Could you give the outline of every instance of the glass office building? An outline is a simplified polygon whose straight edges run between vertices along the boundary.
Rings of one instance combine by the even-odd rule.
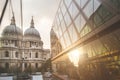
[[[116,80],[120,79],[120,0],[61,0],[54,20],[50,35],[51,37],[51,46],[52,62],[53,72],[58,75],[67,75],[70,79],[71,80]],[[73,50],[78,50],[81,55],[79,55],[79,59],[77,67],[76,67],[70,59],[68,54],[72,51],[75,51]]]

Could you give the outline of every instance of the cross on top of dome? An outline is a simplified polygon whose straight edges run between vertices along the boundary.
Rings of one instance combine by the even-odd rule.
[[[11,25],[15,25],[15,21],[14,14],[11,20]]]
[[[34,28],[34,22],[33,17],[32,15],[31,26],[29,27]]]

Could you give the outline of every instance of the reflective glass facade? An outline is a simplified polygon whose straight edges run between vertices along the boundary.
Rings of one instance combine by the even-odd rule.
[[[51,47],[52,59],[53,68],[54,72],[56,72],[60,74],[67,75],[72,79],[72,78],[78,80],[81,78],[83,78],[80,80],[117,80],[117,79],[120,74],[119,68],[120,62],[119,63],[120,57],[119,53],[120,49],[120,4],[120,0],[61,0],[59,7],[54,20],[53,25],[51,32]],[[73,50],[78,48],[79,52],[82,48],[83,52],[82,51],[83,56],[82,59],[79,59],[79,64],[77,72],[76,69],[72,63],[71,64],[70,60],[66,54]],[[85,73],[82,72],[87,72]]]

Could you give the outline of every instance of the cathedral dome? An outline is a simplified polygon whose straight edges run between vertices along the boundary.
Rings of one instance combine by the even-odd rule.
[[[27,36],[35,37],[39,37],[40,39],[40,35],[38,31],[34,28],[28,28],[24,33],[25,38]]]
[[[2,37],[6,38],[4,37],[8,38],[18,38],[19,36],[20,39],[20,35],[22,38],[22,30],[18,27],[15,25],[15,22],[14,15],[11,20],[11,24],[5,27],[2,33]],[[18,37],[17,37],[17,36],[18,36]]]
[[[24,33],[24,38],[28,40],[40,40],[40,38],[41,40],[40,35],[37,29],[34,28],[34,23],[33,19],[31,20],[31,24],[30,28],[27,29]]]

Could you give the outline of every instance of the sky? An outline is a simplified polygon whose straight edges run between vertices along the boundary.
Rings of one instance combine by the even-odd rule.
[[[22,7],[23,11],[22,9],[23,13],[23,31],[24,31],[31,26],[30,25],[30,24],[32,16],[33,16],[34,21],[34,25],[37,30],[39,31],[41,38],[41,39],[44,43],[43,47],[46,48],[44,49],[50,48],[50,31],[53,21],[55,17],[55,15],[57,11],[60,0],[22,0],[23,6],[22,5],[23,9]],[[20,9],[20,0],[12,0],[12,5],[16,21],[16,25],[21,28],[21,24]],[[11,9],[10,4],[8,4],[5,15],[4,14],[4,18],[0,27],[0,33],[1,35],[2,31],[5,27],[5,26],[9,25],[11,21],[10,21],[12,16],[12,12]],[[5,1],[6,0],[1,0],[0,4],[3,5],[3,4]],[[2,8],[1,6],[0,8]]]

